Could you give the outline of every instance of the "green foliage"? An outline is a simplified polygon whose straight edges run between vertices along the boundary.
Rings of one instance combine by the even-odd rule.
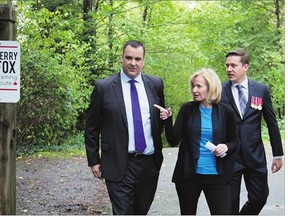
[[[284,1],[228,1],[193,1],[153,1],[143,0],[121,1],[94,1],[93,9],[84,14],[83,9],[83,1],[69,0],[50,1],[46,0],[36,1],[27,0],[17,1],[18,21],[18,39],[21,44],[21,99],[18,105],[18,144],[32,144],[57,146],[62,144],[64,140],[77,133],[77,128],[83,131],[84,117],[84,111],[87,107],[95,80],[107,77],[119,71],[123,43],[129,39],[136,39],[142,41],[146,46],[145,73],[154,75],[164,78],[166,104],[172,108],[174,114],[177,114],[181,104],[192,99],[188,81],[192,73],[204,67],[214,68],[222,81],[226,80],[225,63],[225,55],[227,51],[238,48],[243,48],[250,54],[251,58],[249,77],[256,80],[267,84],[271,90],[273,102],[278,117],[283,119],[284,107]]]
[[[46,144],[38,145],[17,145],[16,148],[16,154],[18,158],[21,157],[31,156],[36,157],[55,157],[59,158],[60,157],[65,158],[73,156],[85,156],[85,150],[83,140],[84,140],[82,132],[81,134],[73,135],[60,145],[51,145],[47,146]]]
[[[262,138],[264,143],[270,143],[270,139],[267,126],[266,124],[263,124],[261,129],[262,133]],[[282,119],[278,121],[278,123],[281,135],[281,139],[284,141],[285,139],[285,135],[284,131],[285,133],[284,123],[284,119]],[[284,144],[284,142],[282,143]]]
[[[81,27],[76,18],[69,17],[68,13],[62,13],[61,11],[51,12],[44,8],[33,12],[27,12],[25,18],[31,21],[29,25],[19,24],[21,34],[20,38],[21,42],[21,80],[22,84],[21,91],[21,99],[18,105],[17,117],[18,127],[18,143],[23,144],[51,144],[60,143],[66,138],[75,132],[78,114],[87,107],[87,103],[85,99],[87,97],[87,85],[84,78],[85,68],[83,65],[83,58],[86,47],[81,45],[76,33]],[[67,19],[73,20],[73,32]],[[37,19],[32,20],[33,17]]]

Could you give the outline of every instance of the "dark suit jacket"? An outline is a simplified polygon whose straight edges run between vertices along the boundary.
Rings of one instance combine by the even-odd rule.
[[[165,133],[168,141],[171,146],[174,146],[180,143],[178,156],[173,176],[172,181],[175,182],[191,177],[192,174],[196,172],[200,151],[201,127],[201,117],[198,102],[191,101],[182,105],[175,122],[174,126],[172,128],[172,118],[167,119],[165,125]],[[213,104],[212,117],[213,143],[216,145],[223,143],[227,145],[228,149],[227,154],[224,158],[216,157],[216,164],[217,172],[225,178],[229,183],[231,179],[231,166],[233,163],[233,159],[229,156],[238,148],[238,144],[236,132],[236,123],[233,111],[228,106],[221,104]]]
[[[270,143],[272,147],[273,156],[282,156],[283,154],[282,144],[279,129],[274,111],[272,106],[271,97],[267,86],[252,80],[248,80],[248,87],[249,97],[246,111],[242,120],[235,103],[234,98],[232,94],[231,87],[232,83],[228,81],[223,84],[222,97],[222,103],[226,104],[234,110],[236,117],[239,139],[240,137],[240,147],[237,154],[237,161],[242,161],[249,168],[253,169],[263,167],[267,165],[265,151],[261,135],[261,124],[262,114],[267,124],[268,129],[270,138]],[[251,96],[262,98],[262,110],[256,109],[251,107]]]
[[[91,102],[86,114],[86,123],[85,136],[86,152],[89,166],[93,166],[97,164],[101,164],[102,177],[111,181],[118,181],[122,179],[126,166],[128,155],[128,126],[122,89],[120,77],[120,73],[108,78],[96,81],[94,90],[91,96]],[[165,107],[164,101],[163,82],[160,78],[142,74],[142,77],[149,102],[151,119],[151,127],[155,150],[154,156],[156,164],[159,170],[163,159],[161,134],[163,130],[163,123],[160,119],[159,110],[152,105],[155,104]]]

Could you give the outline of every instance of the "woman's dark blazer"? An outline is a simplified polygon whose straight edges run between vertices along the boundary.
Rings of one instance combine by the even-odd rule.
[[[173,182],[177,182],[189,178],[192,174],[196,172],[197,166],[197,162],[199,157],[201,133],[201,119],[199,107],[199,102],[192,101],[184,103],[181,107],[175,122],[174,126],[172,126],[172,117],[167,119],[165,125],[165,132],[167,140],[172,147],[180,143],[177,161],[172,180]],[[232,153],[238,148],[238,143],[236,133],[236,121],[232,109],[223,104],[213,104],[212,115],[212,122],[213,138],[212,142],[216,145],[220,143],[226,144],[228,148],[227,154],[224,158],[216,157],[216,162],[217,172],[221,175],[228,181],[230,181],[231,168],[233,161]]]

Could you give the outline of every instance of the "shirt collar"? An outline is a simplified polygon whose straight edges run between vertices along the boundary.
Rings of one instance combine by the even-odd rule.
[[[126,83],[130,81],[131,79],[132,78],[128,77],[124,72],[122,68],[120,74],[120,75],[122,82]],[[144,82],[142,80],[141,72],[136,78],[133,79],[135,80],[139,83],[140,83]]]
[[[247,75],[244,80],[240,83],[236,83],[232,82],[232,87],[234,88],[235,87],[239,84],[240,84],[245,88],[243,89],[248,89],[248,80]]]

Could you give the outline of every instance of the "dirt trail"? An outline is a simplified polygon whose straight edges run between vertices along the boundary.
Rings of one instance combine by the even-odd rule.
[[[88,166],[86,158],[82,157],[76,157],[67,159],[50,159],[38,158],[17,160],[16,164],[17,180],[16,178],[17,199],[16,203],[17,207],[17,215],[104,215],[111,214],[111,208],[104,181],[94,178]],[[180,215],[177,193],[176,195],[175,185],[171,181],[172,176],[178,152],[178,148],[163,148],[164,160],[161,170],[156,194],[148,215]],[[283,189],[285,186],[285,167],[275,174],[271,174],[270,167],[273,159],[270,146],[266,145],[267,160],[269,173],[268,177],[270,192],[267,203],[259,215],[285,215],[285,192]],[[202,192],[198,205],[197,215],[210,215],[209,210],[205,199]],[[247,199],[247,194],[244,182],[241,188],[241,206]]]
[[[16,165],[16,184],[17,196],[16,207],[17,205],[16,213],[19,215],[57,215],[61,214],[78,215],[88,215],[92,214],[97,215],[105,215],[109,209],[109,201],[104,182],[92,176],[92,174],[87,164],[86,158],[78,157],[67,159],[49,159],[37,158],[22,160],[17,160]]]

